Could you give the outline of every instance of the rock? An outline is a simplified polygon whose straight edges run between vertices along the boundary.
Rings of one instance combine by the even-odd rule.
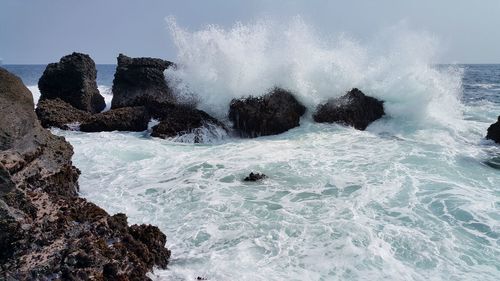
[[[39,102],[35,111],[40,121],[42,126],[46,128],[55,127],[61,128],[66,130],[73,129],[75,124],[82,123],[86,121],[91,117],[91,113],[81,110],[77,109],[65,102],[60,99],[47,99]]]
[[[253,182],[262,180],[268,177],[264,174],[256,173],[251,172],[248,176],[244,178],[244,181]]]
[[[151,110],[153,115],[161,118],[159,124],[153,126],[151,136],[163,138],[170,138],[189,134],[193,134],[193,143],[201,143],[206,142],[205,137],[210,137],[205,134],[212,134],[216,135],[219,132],[227,133],[226,127],[219,121],[203,111],[186,106],[176,105],[164,105],[161,111],[157,111]],[[158,105],[156,108],[160,108]]]
[[[123,213],[111,216],[97,206],[77,196],[79,171],[73,166],[71,160],[73,149],[62,137],[55,136],[41,126],[35,115],[32,95],[19,78],[0,68],[0,148],[0,280],[150,280],[146,275],[155,266],[166,268],[171,251],[164,247],[167,238],[157,227],[146,225],[127,226],[127,218]]]
[[[105,100],[99,93],[96,82],[96,69],[94,61],[88,55],[79,53],[73,53],[64,57],[57,63],[52,63],[48,65],[38,83],[41,95],[40,101],[47,99],[54,99],[58,98],[70,104],[74,107],[81,110],[93,113],[101,112],[105,107]]]
[[[175,99],[171,90],[168,86],[163,72],[174,63],[168,61],[152,58],[131,58],[121,54],[117,58],[118,62],[112,88],[113,96],[111,108],[116,108],[134,106],[145,106],[152,101],[160,103],[174,103]]]
[[[245,99],[232,100],[230,105],[229,118],[233,123],[234,129],[243,137],[248,137],[252,138],[262,136],[280,134],[292,128],[299,126],[300,118],[305,112],[306,108],[295,99],[291,92],[280,88],[276,88],[262,97],[249,97]]]
[[[125,107],[111,110],[93,115],[80,124],[80,131],[87,132],[116,131],[142,131],[147,130],[150,119],[150,115],[144,106],[139,106],[137,107]]]
[[[497,122],[491,125],[490,126],[487,131],[487,135],[486,138],[495,141],[496,143],[500,143],[500,117],[499,115]]]
[[[326,103],[318,106],[313,116],[314,120],[319,123],[338,123],[348,125],[360,130],[365,130],[368,125],[374,121],[382,117],[384,114],[383,102],[372,97],[367,96],[362,92],[356,88],[354,88],[342,97],[330,100]]]

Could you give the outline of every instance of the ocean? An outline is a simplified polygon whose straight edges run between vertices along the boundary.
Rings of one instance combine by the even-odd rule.
[[[303,30],[298,28],[284,44],[280,39],[278,46],[295,46],[279,52],[273,42],[268,44],[259,26],[242,27],[226,32],[211,27],[204,31],[189,33],[179,30],[174,37],[182,52],[175,59],[184,67],[166,72],[169,81],[179,94],[198,96],[199,107],[224,120],[230,98],[260,93],[274,83],[291,89],[308,108],[300,126],[280,135],[248,139],[226,137],[203,144],[151,138],[147,132],[117,132],[85,133],[52,129],[54,133],[65,137],[74,147],[74,163],[82,172],[79,182],[81,195],[113,214],[120,212],[127,214],[131,223],[156,224],[168,236],[167,247],[173,251],[168,270],[156,270],[150,276],[155,280],[194,280],[197,276],[217,280],[500,280],[500,146],[484,139],[488,127],[500,114],[500,65],[434,65],[420,45],[407,44],[389,55],[376,55],[351,40],[332,47],[314,43],[314,36],[303,42],[295,38]],[[330,96],[339,96],[351,87],[357,87],[366,93],[385,101],[386,116],[375,122],[364,131],[338,125],[313,123],[311,116],[315,105]],[[36,98],[39,94],[37,83],[45,65],[5,65],[7,69],[20,76]],[[110,103],[114,65],[97,65],[99,89]],[[265,173],[269,178],[261,182],[247,183],[241,180],[252,171]]]

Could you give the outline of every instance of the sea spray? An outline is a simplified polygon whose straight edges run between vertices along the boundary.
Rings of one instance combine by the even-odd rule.
[[[189,31],[179,26],[173,17],[166,19],[178,53],[178,68],[167,70],[166,75],[179,96],[198,95],[199,107],[222,119],[227,113],[228,105],[231,99],[252,95],[261,95],[274,86],[279,86],[294,91],[298,98],[313,111],[317,104],[333,97],[337,97],[356,86],[366,93],[385,101],[386,112],[389,118],[393,118],[400,122],[408,121],[414,125],[423,122],[432,122],[448,126],[461,117],[462,107],[460,99],[462,73],[458,67],[439,68],[434,67],[437,46],[436,39],[429,34],[411,31],[402,25],[386,30],[375,36],[371,42],[363,44],[343,34],[335,37],[321,34],[298,17],[286,23],[279,23],[268,19],[258,20],[249,24],[237,23],[228,29],[215,25],[209,25],[198,31]]]

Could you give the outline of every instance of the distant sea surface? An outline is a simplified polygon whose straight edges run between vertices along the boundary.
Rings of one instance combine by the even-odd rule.
[[[82,172],[79,182],[82,195],[112,213],[123,212],[129,216],[129,223],[147,223],[159,226],[168,237],[167,246],[173,251],[169,270],[156,270],[150,277],[160,280],[194,280],[198,276],[216,280],[500,280],[500,147],[484,139],[487,128],[500,116],[500,65],[434,65],[397,69],[380,76],[373,68],[360,78],[346,75],[337,79],[342,84],[346,76],[360,83],[353,86],[384,100],[387,116],[373,123],[365,132],[342,126],[314,123],[310,116],[323,86],[334,85],[328,77],[322,79],[320,67],[306,83],[297,84],[299,99],[308,105],[309,111],[301,120],[301,126],[280,135],[250,139],[225,138],[209,144],[184,143],[152,138],[145,132],[136,133],[120,132],[84,133],[52,129],[55,133],[64,136],[75,148],[74,163]],[[229,94],[224,85],[211,83],[223,74],[231,75],[240,67],[251,73],[247,65],[241,65],[224,74],[225,67],[218,72],[203,71],[186,73],[186,77],[200,77],[191,87],[216,93],[203,99],[201,105],[209,112],[223,118],[228,109],[210,111],[209,101]],[[37,98],[39,94],[37,84],[45,65],[3,65],[21,78]],[[97,65],[97,82],[108,103],[112,97],[111,89],[115,65]],[[269,178],[259,183],[245,183],[241,180],[252,171],[265,173]],[[303,81],[303,73],[297,71],[293,81]],[[344,91],[332,88],[338,95]],[[318,91],[309,90],[317,85]],[[352,70],[346,65],[344,72]]]

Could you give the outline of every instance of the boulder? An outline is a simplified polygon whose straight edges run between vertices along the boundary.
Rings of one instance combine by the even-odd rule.
[[[165,105],[161,111],[152,110],[153,116],[160,117],[160,121],[158,125],[153,126],[151,136],[162,138],[169,138],[191,134],[193,138],[193,143],[199,143],[208,142],[203,138],[208,137],[207,134],[214,134],[217,138],[216,134],[219,132],[227,132],[226,127],[219,121],[203,111],[186,106],[178,105]]]
[[[359,130],[365,130],[368,125],[374,121],[380,118],[385,114],[384,111],[383,102],[375,98],[367,96],[361,91],[355,88],[343,96],[330,100],[326,103],[318,106],[313,116],[314,120],[319,123],[338,123],[354,127]]]
[[[175,102],[174,96],[165,79],[164,72],[168,67],[173,66],[172,62],[154,58],[131,58],[121,54],[117,58],[118,63],[117,65],[112,88],[113,96],[111,108],[115,108],[135,106],[143,106],[152,101],[160,103],[171,103]]]
[[[72,146],[62,137],[55,136],[41,126],[35,115],[32,95],[19,78],[0,67],[0,141],[0,280],[150,280],[146,275],[155,265],[163,269],[167,266],[171,251],[164,247],[167,238],[157,227],[149,225],[138,225],[128,226],[125,214],[111,216],[99,207],[77,196],[79,171],[72,164],[71,158],[73,154]]]
[[[251,172],[248,176],[244,178],[244,181],[250,182],[254,182],[262,180],[268,177],[264,174],[256,173]]]
[[[40,101],[48,99],[60,99],[70,104],[74,107],[81,110],[93,113],[101,112],[105,107],[105,100],[99,93],[96,82],[96,69],[94,61],[88,55],[79,53],[73,53],[64,57],[57,63],[52,63],[48,65],[38,83],[41,95]]]
[[[492,124],[488,129],[486,138],[495,141],[496,143],[500,143],[500,117],[499,115],[497,122]]]
[[[67,130],[74,129],[76,124],[79,124],[86,121],[91,117],[91,113],[81,110],[77,109],[60,99],[47,99],[39,102],[35,111],[41,123],[44,128],[56,127]]]
[[[234,128],[240,136],[252,138],[262,136],[280,134],[292,128],[299,126],[300,118],[305,112],[306,108],[294,98],[291,92],[280,88],[275,88],[271,91],[262,97],[250,97],[242,99],[231,100],[229,114],[229,118],[233,123]]]
[[[96,114],[91,116],[79,125],[80,131],[87,132],[116,131],[142,131],[147,130],[150,119],[150,116],[146,108],[142,106],[136,107],[126,107],[115,109],[109,111]]]

